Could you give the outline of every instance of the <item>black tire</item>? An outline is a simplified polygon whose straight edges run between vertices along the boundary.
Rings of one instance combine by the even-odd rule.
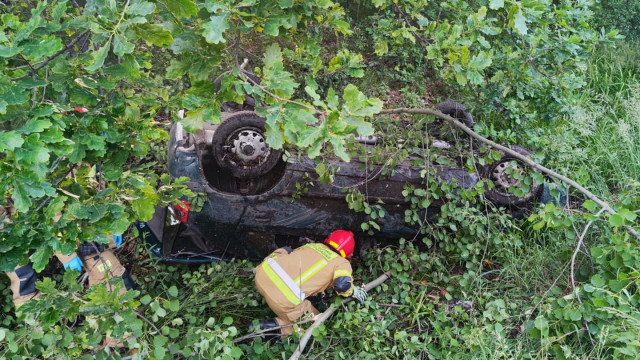
[[[269,173],[282,158],[282,150],[271,149],[266,142],[263,135],[265,131],[265,119],[258,116],[251,112],[242,112],[231,116],[222,122],[215,130],[212,141],[214,157],[219,166],[229,170],[233,176],[242,179],[255,178]],[[245,151],[250,146],[250,154]]]
[[[480,171],[482,178],[490,180],[494,183],[494,188],[485,190],[485,197],[493,203],[499,206],[522,206],[538,198],[543,188],[543,184],[532,184],[529,192],[523,196],[517,196],[509,192],[502,182],[514,181],[509,179],[498,182],[498,177],[502,176],[502,171],[508,166],[507,164],[515,160],[518,167],[526,168],[522,161],[515,158],[513,156],[502,154],[502,158],[492,164],[484,166]],[[533,155],[530,151],[519,146],[510,146],[510,149],[521,155],[529,157]]]
[[[450,101],[445,101],[447,102],[442,102],[435,105],[436,109],[445,114],[455,118],[460,121],[469,128],[473,129],[474,121],[472,115],[468,112],[466,112],[466,107],[462,104],[456,102]],[[444,122],[444,119],[437,119],[437,121]]]
[[[240,104],[233,102],[226,102],[221,105],[221,111],[226,112],[235,112],[239,111],[248,110],[253,111],[255,107],[255,100],[252,96],[246,95],[244,102]],[[218,93],[221,88],[221,82],[224,76],[232,73],[232,71],[230,70],[223,73],[214,80],[215,92]],[[259,84],[260,84],[260,80],[253,74],[245,70],[241,70],[242,74],[248,77],[250,81]]]

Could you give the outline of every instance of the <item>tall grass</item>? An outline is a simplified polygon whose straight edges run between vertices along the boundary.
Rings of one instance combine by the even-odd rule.
[[[588,82],[577,103],[569,109],[568,114],[551,130],[552,134],[547,152],[553,166],[564,169],[565,173],[576,176],[580,181],[600,192],[610,194],[640,186],[640,45],[622,43],[615,49],[600,50],[593,54],[587,70]]]

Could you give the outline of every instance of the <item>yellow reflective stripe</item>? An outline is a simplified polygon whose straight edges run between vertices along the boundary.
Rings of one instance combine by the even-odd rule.
[[[322,256],[328,261],[329,261],[337,257],[338,255],[327,247],[326,245],[317,243],[313,243],[311,244],[304,245],[304,246],[312,249],[318,253]]]
[[[341,276],[345,276],[352,277],[350,272],[346,270],[338,270],[334,272],[334,279]]]
[[[306,271],[300,276],[293,281],[296,283],[302,284],[305,282],[318,271],[322,269],[327,264],[326,260],[322,259]]]
[[[353,284],[350,288],[350,289],[343,293],[336,291],[336,292],[338,295],[347,297],[352,295],[353,293]]]
[[[99,264],[96,266],[99,271],[102,272],[106,273],[108,269],[112,267],[112,263],[107,259],[108,260],[104,260],[104,264],[102,260],[101,260]],[[106,270],[104,265],[108,266]]]
[[[344,250],[340,249],[342,250],[339,251],[342,257],[345,258],[346,258],[346,254],[345,254]]]
[[[292,304],[297,305],[301,303],[300,299],[295,295],[277,274],[273,270],[268,264],[266,260],[262,264],[263,269],[268,277],[274,284]]]

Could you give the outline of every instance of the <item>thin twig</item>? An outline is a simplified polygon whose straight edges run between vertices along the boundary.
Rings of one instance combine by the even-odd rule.
[[[148,324],[159,334],[161,333],[160,331],[155,324],[154,324],[144,316],[138,312],[136,311],[133,312],[137,315],[137,316]]]
[[[572,288],[573,290],[575,287],[575,260],[580,248],[583,244],[584,238],[588,230],[592,224],[594,220],[600,216],[605,209],[603,208],[596,213],[595,218],[590,220],[585,227],[583,231],[580,235],[578,240],[578,244],[577,244],[570,261],[571,266],[570,269],[571,279],[570,277]]]

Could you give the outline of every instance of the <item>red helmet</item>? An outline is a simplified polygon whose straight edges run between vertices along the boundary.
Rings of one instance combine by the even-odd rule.
[[[333,248],[344,258],[348,258],[352,256],[354,251],[355,245],[354,236],[352,232],[347,230],[334,230],[330,235],[324,242]]]

